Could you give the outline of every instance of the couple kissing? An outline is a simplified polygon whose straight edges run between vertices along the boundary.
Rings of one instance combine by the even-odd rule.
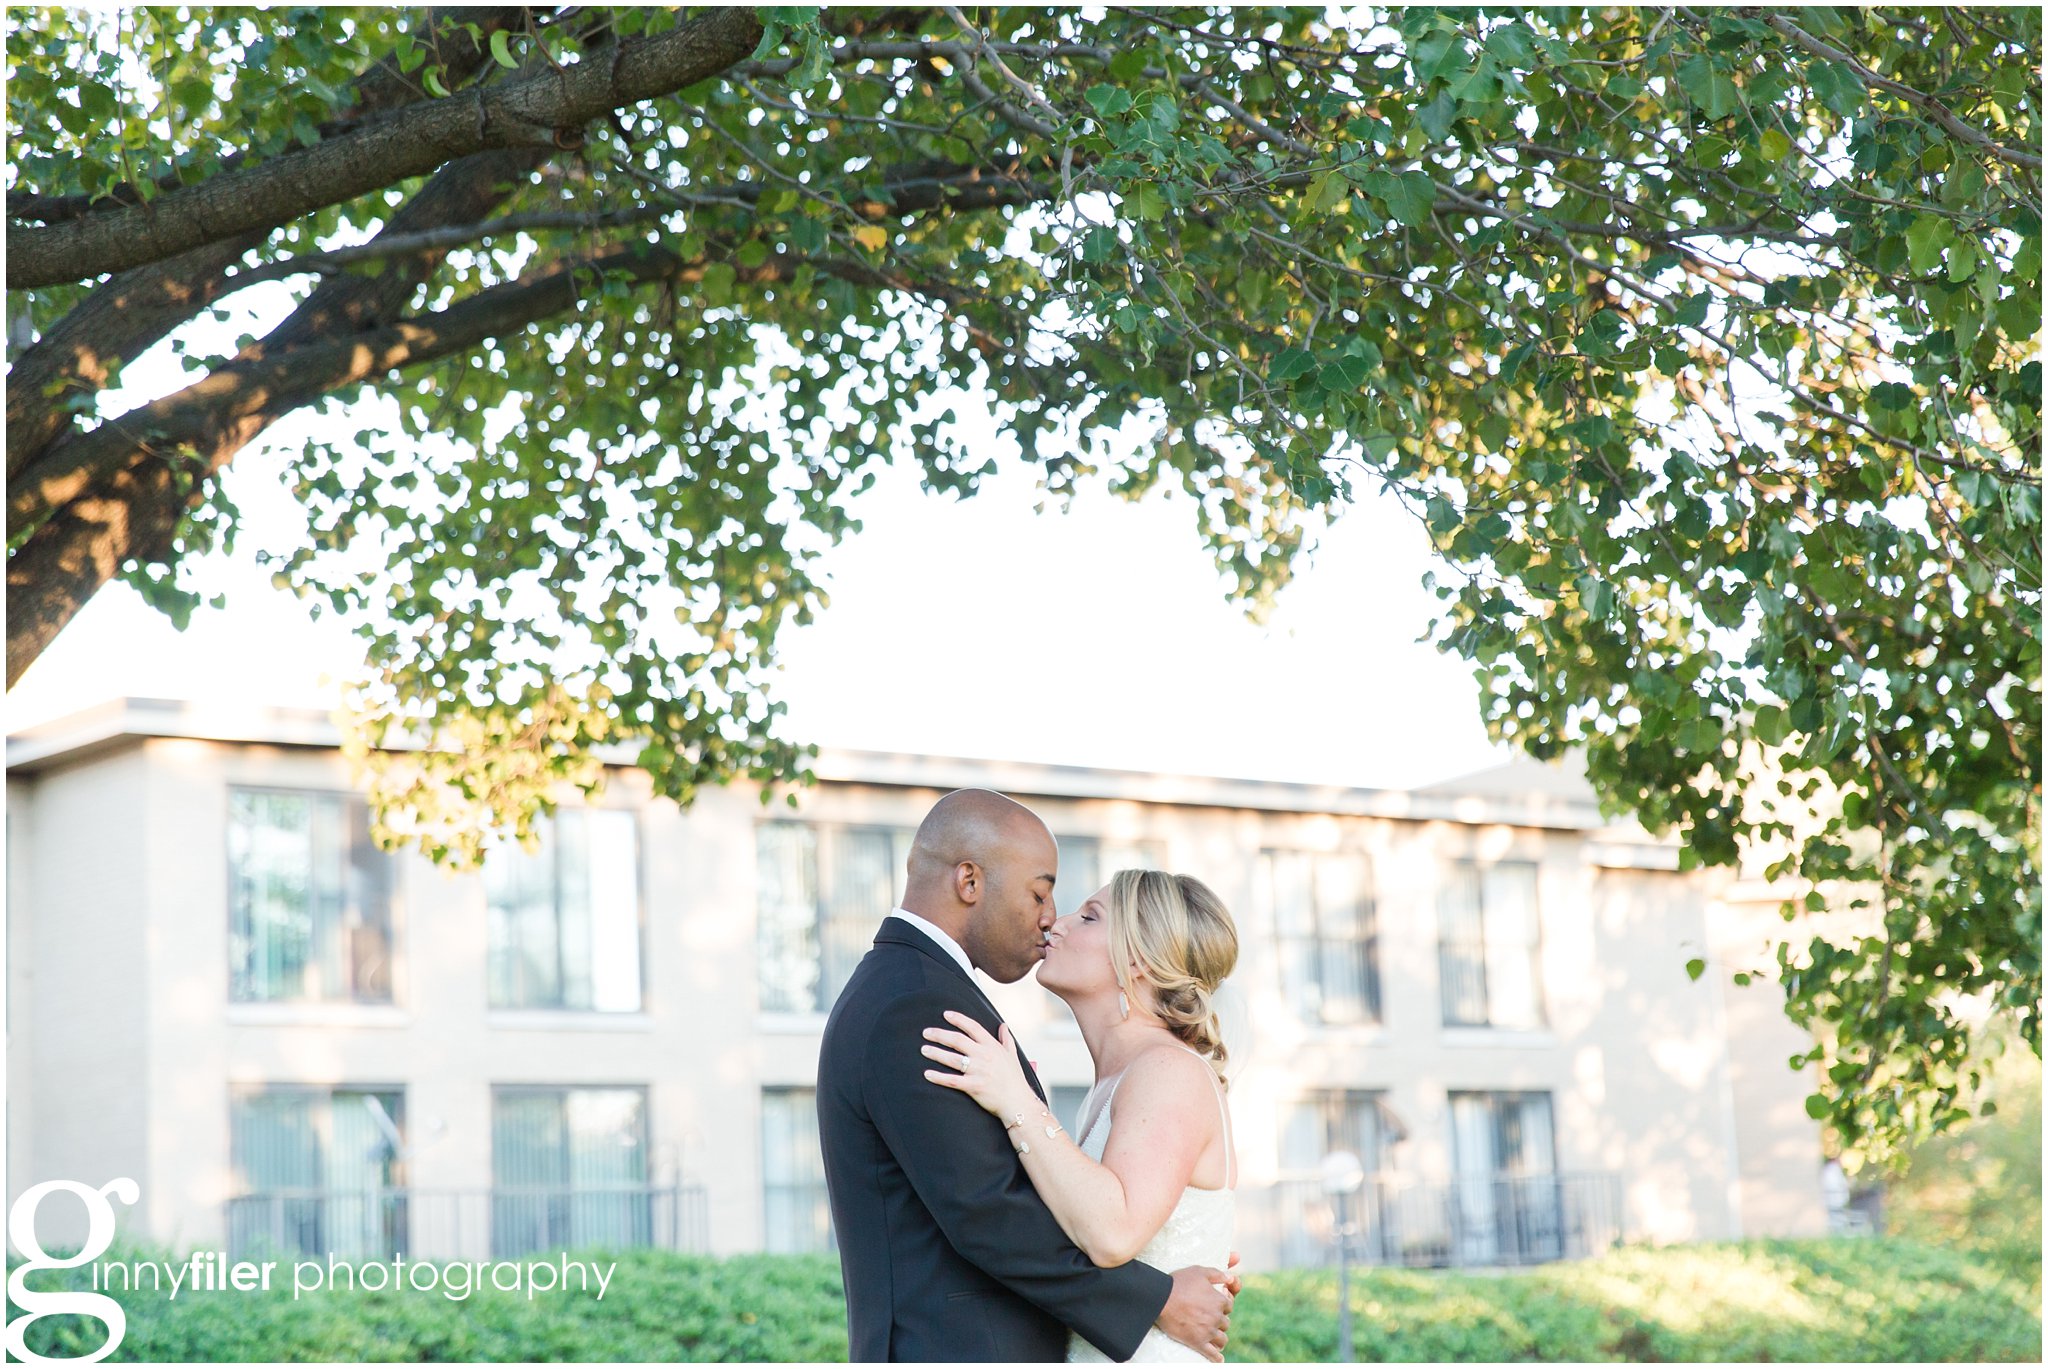
[[[1237,929],[1218,897],[1197,878],[1158,871],[1121,870],[1065,917],[1056,917],[1057,842],[1027,807],[990,790],[964,789],[940,798],[914,834],[901,903],[887,918],[829,1014],[818,1064],[817,1107],[828,1194],[840,1250],[853,1361],[1221,1361],[1238,1282],[1232,1250],[1236,1169],[1222,1067],[1226,1055],[1210,998],[1237,961]],[[1035,1071],[969,969],[1009,984],[1031,973],[1072,1010],[1097,1074],[1072,1136],[1054,1119]]]

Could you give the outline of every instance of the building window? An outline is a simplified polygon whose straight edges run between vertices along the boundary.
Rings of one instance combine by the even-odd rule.
[[[1270,1218],[1276,1258],[1282,1267],[1302,1267],[1323,1264],[1334,1247],[1330,1205],[1322,1187],[1321,1168],[1325,1156],[1339,1149],[1357,1154],[1368,1176],[1376,1176],[1387,1167],[1386,1148],[1399,1134],[1390,1135],[1381,1092],[1365,1090],[1318,1090],[1301,1095],[1282,1113],[1278,1179],[1272,1190]],[[1357,1196],[1358,1205],[1351,1216],[1360,1226],[1358,1246],[1361,1252],[1376,1252],[1382,1235],[1376,1216],[1375,1184],[1370,1180]]]
[[[1440,898],[1440,962],[1444,1024],[1529,1028],[1544,1024],[1544,1008],[1540,977],[1540,942],[1537,897],[1537,865],[1525,861],[1483,865],[1461,860],[1450,867]]]
[[[370,841],[366,803],[354,795],[238,788],[230,791],[228,821],[231,998],[243,1002],[390,1002],[392,998],[392,861]]]
[[[762,1142],[764,1213],[764,1249],[772,1253],[824,1252],[836,1249],[820,1146],[814,1088],[766,1088],[762,1092]]]
[[[1540,1092],[1454,1092],[1449,1095],[1458,1256],[1461,1264],[1517,1263],[1561,1257],[1562,1251],[1562,1195],[1557,1175],[1551,1095]]]
[[[1058,915],[1065,916],[1077,911],[1083,902],[1103,887],[1116,872],[1126,868],[1161,869],[1164,865],[1164,844],[1154,841],[1116,841],[1087,836],[1058,836],[1057,841],[1059,855],[1055,899]]]
[[[493,1257],[516,1258],[537,1251],[595,1246],[646,1246],[652,1239],[652,1193],[648,1183],[645,1090],[637,1087],[587,1088],[500,1086],[493,1090]]]
[[[759,881],[758,954],[760,1005],[764,1011],[821,1012],[829,1009],[900,896],[913,829],[839,827],[775,821],[756,828]]]
[[[1319,1177],[1323,1157],[1336,1150],[1347,1150],[1358,1156],[1368,1176],[1385,1168],[1384,1145],[1387,1139],[1382,1091],[1360,1090],[1317,1090],[1301,1096],[1286,1111],[1280,1153],[1280,1168],[1294,1177]]]
[[[406,1216],[403,1167],[403,1096],[400,1090],[276,1086],[235,1091],[230,1100],[231,1162],[238,1194],[228,1204],[229,1244],[236,1255],[263,1250],[319,1256],[386,1257],[406,1251]]]
[[[532,853],[509,841],[488,852],[484,865],[488,922],[488,975],[490,1007],[511,1009],[566,1009],[627,1013],[641,1009],[641,937],[636,825],[633,813],[610,809],[566,809],[538,824],[539,845]]]
[[[1325,1025],[1377,1022],[1382,1018],[1377,967],[1377,933],[1369,862],[1363,855],[1270,851],[1262,853],[1274,915],[1283,994],[1307,1023]]]

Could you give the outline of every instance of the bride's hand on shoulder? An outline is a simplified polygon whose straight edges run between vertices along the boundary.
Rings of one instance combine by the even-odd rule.
[[[922,1053],[946,1069],[927,1069],[924,1076],[935,1084],[965,1092],[990,1113],[1002,1119],[1043,1106],[1025,1076],[1005,1023],[994,1036],[967,1014],[948,1010],[943,1016],[955,1028],[933,1027],[925,1029]]]

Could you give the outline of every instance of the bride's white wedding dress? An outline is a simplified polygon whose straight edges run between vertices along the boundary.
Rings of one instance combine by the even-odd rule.
[[[1234,1234],[1234,1195],[1228,1110],[1212,1071],[1211,1082],[1222,1112],[1226,1153],[1225,1187],[1218,1189],[1186,1188],[1159,1231],[1134,1258],[1168,1273],[1191,1265],[1206,1265],[1221,1270],[1226,1267]],[[1175,1340],[1155,1326],[1149,1329],[1131,1358],[1133,1362],[1174,1361],[1205,1362],[1202,1353]],[[1084,1152],[1099,1163],[1105,1151],[1111,1127],[1111,1106],[1121,1075],[1110,1083],[1110,1090],[1079,1143]],[[1110,1362],[1102,1352],[1078,1334],[1070,1333],[1067,1357],[1069,1362]]]

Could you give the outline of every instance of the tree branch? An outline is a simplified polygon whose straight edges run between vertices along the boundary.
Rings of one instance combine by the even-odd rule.
[[[664,95],[725,70],[746,57],[759,39],[760,23],[750,8],[715,9],[668,32],[619,44],[609,60],[593,60],[502,84],[474,87],[467,95],[426,102],[345,136],[157,198],[146,206],[123,206],[39,229],[10,225],[7,233],[8,289],[69,282],[154,261],[258,227],[273,227],[477,152],[509,147],[548,148],[578,145],[583,124],[615,108]]]
[[[429,8],[422,17],[420,43],[427,55],[422,67],[437,64],[449,73],[451,86],[471,78],[491,61],[487,45],[491,33],[523,23],[529,11],[524,7],[464,7]],[[358,77],[349,88],[354,95],[346,112],[314,126],[321,142],[347,134],[399,107],[428,99],[428,92],[417,80],[403,73],[396,57],[387,55]],[[111,206],[140,207],[148,203],[134,182],[123,182],[100,194],[42,195],[13,190],[7,193],[8,219],[56,223],[104,211]],[[184,188],[175,168],[158,173],[151,183],[159,195]],[[245,165],[253,154],[244,148],[222,158],[213,171],[215,176]],[[467,30],[453,23],[443,32],[442,23],[452,18],[476,25],[480,36],[472,40]]]
[[[633,205],[608,211],[541,211],[402,234],[380,233],[374,240],[354,246],[281,258],[240,272],[225,282],[231,290],[267,280],[311,273],[329,276],[355,263],[436,251],[518,232],[559,230],[582,231],[628,226],[665,217],[689,208],[750,207],[758,201],[764,187],[755,182],[741,182],[709,191],[663,190],[668,203]],[[881,178],[887,200],[862,199],[847,205],[852,212],[869,220],[930,210],[941,205],[960,211],[1028,203],[1051,197],[1052,187],[1016,174],[1014,168],[946,165],[892,169]]]
[[[1765,16],[1768,25],[1811,53],[1847,67],[1868,85],[1895,95],[1921,110],[1959,139],[2014,165],[2035,169],[2042,167],[2042,157],[2006,145],[1963,121],[1934,99],[1919,90],[1882,76],[1850,55],[1809,34],[1783,14]]]
[[[8,670],[10,686],[87,600],[130,560],[162,560],[185,509],[177,493],[180,467],[196,485],[226,468],[236,452],[285,414],[345,387],[461,353],[572,309],[604,273],[622,270],[636,283],[695,284],[714,259],[707,254],[686,261],[664,247],[636,244],[602,256],[559,263],[534,277],[492,287],[432,315],[404,319],[351,336],[317,338],[273,351],[263,343],[178,393],[109,421],[51,451],[32,486],[10,490],[9,527],[36,529],[9,560]],[[847,257],[802,257],[786,254],[734,272],[741,284],[788,281],[801,265],[857,284],[911,292],[957,308],[962,293]],[[52,512],[38,525],[31,514],[37,500]],[[975,329],[984,348],[1003,344]]]
[[[231,290],[224,272],[267,238],[269,229],[256,229],[124,272],[104,282],[12,362],[6,393],[6,469],[10,483],[76,423],[74,400],[108,385],[116,371]],[[348,114],[331,126],[350,127],[421,98],[424,92],[401,72],[395,56],[384,56],[351,85],[355,97]],[[484,44],[456,26],[442,33],[441,22],[452,10],[427,10],[422,23],[430,58],[444,64],[452,82],[472,80],[492,59]],[[523,9],[505,7],[462,10],[463,21],[477,23],[481,35],[525,20]],[[50,217],[76,217],[46,197],[28,197]],[[120,187],[114,198],[138,204],[131,187]],[[238,164],[246,154],[234,154],[223,165]],[[78,197],[80,214],[91,207]]]
[[[121,273],[98,286],[12,362],[5,387],[7,477],[10,484],[77,422],[74,406],[79,398],[105,388],[122,367],[229,291],[225,269],[262,243],[269,230],[256,230],[197,248],[167,260]]]

